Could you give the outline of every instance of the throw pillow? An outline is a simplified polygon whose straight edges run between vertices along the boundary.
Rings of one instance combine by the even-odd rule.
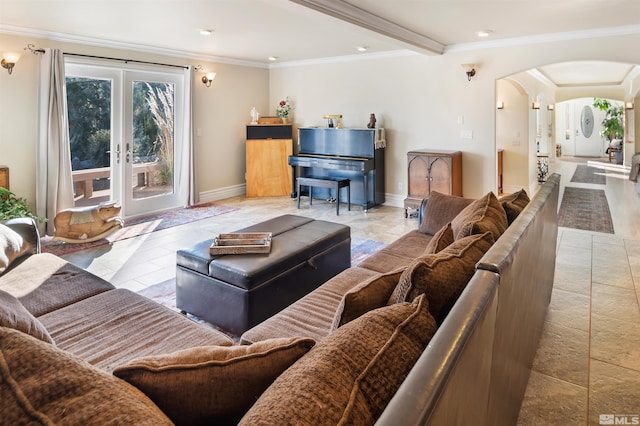
[[[474,234],[482,234],[488,231],[492,233],[494,240],[497,240],[504,232],[508,226],[507,217],[503,207],[492,192],[490,192],[481,198],[474,201],[462,210],[452,221],[452,227],[454,234],[455,240]]]
[[[345,293],[336,311],[332,325],[331,330],[332,331],[370,311],[385,306],[389,298],[397,284],[405,268],[403,267],[387,273],[382,273],[367,280]]]
[[[0,403],[1,423],[10,425],[31,424],[97,425],[102,424],[145,425],[151,426],[172,424],[169,420],[142,392],[125,382],[102,371],[73,355],[16,330],[0,327]]]
[[[282,373],[313,347],[316,342],[312,339],[290,338],[282,338],[257,342],[251,345],[226,347],[216,346],[195,347],[170,354],[140,358],[114,369],[113,374],[132,384],[142,391],[152,400],[177,424],[235,424],[269,385]]]
[[[525,190],[521,188],[521,190],[509,195],[502,196],[499,200],[506,213],[509,226],[514,220],[515,220],[520,213],[528,204],[530,200]]]
[[[301,425],[374,424],[417,360],[436,331],[436,324],[429,312],[427,299],[423,296],[410,303],[396,304],[371,311],[337,329],[286,371],[269,387],[241,420],[240,425]]]
[[[432,238],[427,245],[424,254],[434,254],[439,252],[448,246],[455,241],[453,231],[451,226],[451,222],[442,227]]]
[[[30,335],[38,339],[48,343],[54,343],[45,326],[29,312],[22,304],[19,300],[12,295],[4,291],[0,290],[0,326],[14,329]]]
[[[493,235],[489,232],[482,234],[477,234],[458,240],[439,253],[422,257],[410,264],[402,275],[388,303],[409,302],[424,292],[429,300],[430,311],[439,326],[443,322],[445,317],[453,306],[475,272],[475,265],[494,242]]]
[[[422,221],[419,225],[419,231],[428,234],[433,235],[444,226],[448,223],[468,205],[474,201],[471,199],[443,194],[433,190],[429,195],[428,200],[424,209],[422,217]]]
[[[27,253],[31,249],[31,245],[27,242],[16,232],[4,224],[0,224],[0,274],[4,273],[6,270],[14,260]]]

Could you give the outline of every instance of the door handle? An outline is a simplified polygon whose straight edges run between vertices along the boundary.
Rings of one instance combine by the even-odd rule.
[[[131,144],[127,143],[126,148],[126,162],[129,163],[130,161],[131,154],[130,145]]]
[[[120,164],[120,158],[121,153],[120,148],[120,144],[117,144],[116,147],[116,163],[119,164]]]

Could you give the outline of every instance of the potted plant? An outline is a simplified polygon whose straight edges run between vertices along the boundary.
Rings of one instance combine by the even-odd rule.
[[[614,148],[619,149],[613,152],[618,164],[622,164],[622,159],[623,155],[622,150],[623,147],[622,140],[624,133],[624,109],[622,105],[614,105],[608,99],[594,98],[593,106],[601,111],[605,112],[605,116],[601,122],[602,128],[600,135],[605,138],[609,143],[609,149]],[[613,143],[615,139],[619,146]]]
[[[13,218],[28,217],[36,219],[40,223],[44,222],[47,219],[36,216],[32,213],[26,200],[17,196],[6,188],[0,187],[0,222],[3,222]]]
[[[275,112],[277,117],[281,117],[283,124],[287,124],[290,112],[291,112],[291,103],[289,97],[284,98],[286,99],[280,101],[277,107]]]

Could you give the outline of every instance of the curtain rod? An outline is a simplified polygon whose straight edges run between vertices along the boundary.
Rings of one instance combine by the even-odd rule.
[[[144,61],[139,60],[118,58],[101,56],[82,54],[63,52],[63,56],[64,55],[96,59],[101,59],[117,61],[121,61],[127,63],[134,63],[150,65],[154,65],[177,68],[188,69],[188,66],[169,64],[156,62]],[[33,54],[44,53],[44,49],[36,49],[34,44],[29,44],[24,50],[30,50]]]

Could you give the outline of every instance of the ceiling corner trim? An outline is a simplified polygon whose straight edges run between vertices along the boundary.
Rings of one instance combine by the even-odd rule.
[[[361,27],[405,43],[412,46],[431,53],[439,54],[443,54],[446,46],[423,35],[408,29],[341,0],[289,0],[289,1]]]

